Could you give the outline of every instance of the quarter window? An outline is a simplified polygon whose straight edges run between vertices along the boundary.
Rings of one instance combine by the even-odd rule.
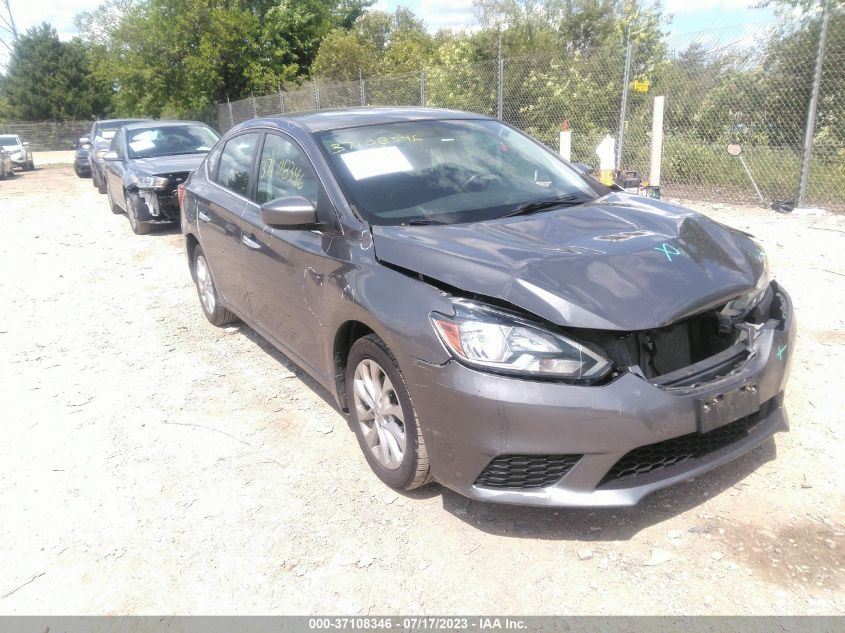
[[[228,189],[243,196],[247,196],[248,192],[250,175],[254,156],[256,151],[258,137],[258,133],[251,133],[237,136],[227,141],[221,154],[218,172],[215,178],[215,182]]]
[[[319,180],[303,150],[295,143],[283,137],[273,134],[267,134],[262,151],[256,197],[256,201],[260,204],[279,198],[293,196],[304,196],[316,206],[319,188]]]

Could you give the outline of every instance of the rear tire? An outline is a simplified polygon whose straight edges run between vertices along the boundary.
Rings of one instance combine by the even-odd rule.
[[[224,326],[239,320],[236,315],[223,306],[215,286],[207,260],[201,247],[197,245],[194,251],[192,266],[192,274],[197,290],[203,312],[210,323],[216,326]]]
[[[32,158],[30,158],[27,163],[26,168],[27,172],[28,171],[34,170],[34,162]]]
[[[395,356],[377,335],[371,334],[356,341],[349,354],[345,374],[346,395],[358,442],[371,468],[384,483],[397,490],[412,490],[432,481],[427,450],[413,405]]]

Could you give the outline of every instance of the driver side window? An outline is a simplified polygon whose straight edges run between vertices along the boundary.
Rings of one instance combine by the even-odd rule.
[[[316,206],[318,202],[319,180],[309,160],[303,150],[294,142],[276,134],[267,133],[260,160],[258,183],[256,191],[256,201],[259,205],[278,198],[293,196],[303,196]]]

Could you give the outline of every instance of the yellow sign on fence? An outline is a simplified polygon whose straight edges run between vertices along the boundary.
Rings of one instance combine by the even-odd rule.
[[[633,87],[634,91],[639,92],[647,93],[649,89],[650,82],[646,79],[641,80],[634,80]]]

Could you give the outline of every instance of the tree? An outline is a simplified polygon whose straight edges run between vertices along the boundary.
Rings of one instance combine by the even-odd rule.
[[[76,23],[96,52],[95,73],[112,88],[115,114],[177,115],[204,109],[227,99],[275,91],[280,83],[308,74],[321,40],[336,26],[364,9],[368,0],[288,0],[110,0],[94,11],[80,15]]]
[[[15,42],[5,77],[0,78],[0,92],[5,103],[3,113],[7,118],[22,120],[49,120],[88,119],[104,112],[109,102],[107,88],[92,75],[88,48],[81,41],[61,42],[54,28],[45,23],[30,29]]]

